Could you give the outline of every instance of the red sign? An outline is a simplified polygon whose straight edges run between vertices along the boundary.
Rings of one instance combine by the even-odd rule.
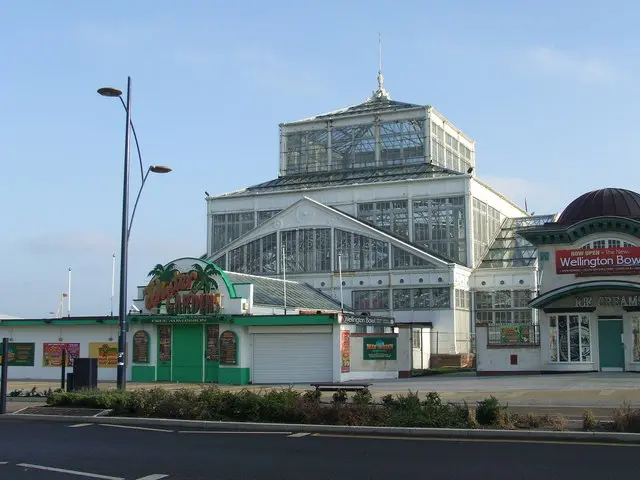
[[[640,247],[620,247],[616,248],[581,249],[563,250],[556,251],[556,274],[574,274],[579,276],[616,275],[632,275],[640,273]]]

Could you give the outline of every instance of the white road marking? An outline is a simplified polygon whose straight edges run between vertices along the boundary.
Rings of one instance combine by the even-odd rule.
[[[162,474],[153,474],[142,477],[141,477],[135,480],[159,480],[167,477],[170,475]]]
[[[6,465],[10,462],[0,462],[0,465]]]
[[[292,432],[276,432],[254,431],[218,431],[214,430],[210,431],[206,430],[194,430],[192,431],[179,431],[178,434],[251,434],[270,435],[268,434],[277,435],[286,435]]]
[[[89,423],[81,423],[79,424],[69,425],[68,428],[79,428],[93,425]]]
[[[122,477],[109,476],[92,473],[78,471],[44,466],[24,463],[21,463],[16,465],[20,467],[54,472],[86,477],[103,480],[126,480]]]
[[[306,432],[300,432],[289,435],[288,434],[288,438],[297,438],[304,437],[310,435],[310,433]]]
[[[99,424],[100,426],[109,427],[128,429],[137,430],[152,431],[169,433],[173,432],[173,430],[154,428],[145,427],[131,426],[126,425],[108,424]]]
[[[26,407],[22,408],[12,413],[12,415],[14,415],[18,414],[23,411],[31,407]]]

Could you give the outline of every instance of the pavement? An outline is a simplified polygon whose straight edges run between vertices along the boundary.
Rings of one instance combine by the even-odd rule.
[[[634,477],[640,469],[640,445],[566,443],[520,440],[506,441],[383,437],[301,433],[295,431],[245,432],[198,430],[186,428],[147,428],[92,424],[31,421],[26,419],[3,423],[0,439],[0,478],[17,479],[70,480],[81,477],[108,480],[138,480],[183,479],[222,480],[249,479],[272,480],[337,480],[359,478],[431,477],[442,479],[479,478],[533,480],[579,478],[583,480]]]

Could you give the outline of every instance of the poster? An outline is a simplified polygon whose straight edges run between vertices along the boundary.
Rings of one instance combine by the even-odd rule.
[[[8,361],[8,367],[29,366],[34,366],[35,350],[35,343],[13,343],[9,342]],[[3,360],[1,350],[0,353],[0,365],[2,365]]]
[[[510,344],[528,344],[532,343],[532,327],[528,325],[517,325],[513,326],[502,326],[500,329],[501,344],[507,345]]]
[[[396,345],[397,341],[397,337],[363,337],[363,360],[397,360],[397,350]]]
[[[346,330],[341,330],[341,341],[340,345],[341,355],[341,373],[350,373],[350,331]]]
[[[67,350],[67,366],[71,368],[74,359],[80,357],[80,343],[43,343],[43,367],[61,367],[62,363],[62,351]]]
[[[90,342],[88,345],[89,352],[88,356],[91,358],[98,358],[98,368],[117,368],[118,352],[118,346],[117,342]]]
[[[220,363],[228,365],[237,365],[237,338],[235,333],[231,331],[227,330],[221,334],[220,339]]]
[[[149,333],[143,330],[139,330],[133,334],[133,363],[149,363]]]

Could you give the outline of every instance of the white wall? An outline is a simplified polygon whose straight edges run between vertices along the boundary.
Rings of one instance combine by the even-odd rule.
[[[479,268],[474,271],[470,280],[470,285],[472,290],[486,291],[513,289],[528,289],[535,290],[537,282],[537,267],[533,266],[531,267],[517,267],[501,269],[493,268]]]
[[[476,326],[476,347],[477,351],[476,360],[477,372],[539,372],[542,370],[541,351],[539,347],[487,347],[488,331],[487,326]],[[511,355],[517,355],[517,365],[511,365],[510,360]]]
[[[352,334],[350,338],[350,358],[351,362],[350,367],[350,373],[341,373],[341,381],[398,378],[399,363],[398,356],[400,348],[398,344],[398,338],[396,337],[397,352],[396,360],[364,360],[363,355],[363,339],[368,336],[383,336],[378,334]]]
[[[61,378],[61,369],[57,367],[43,367],[43,343],[80,343],[80,357],[87,357],[89,353],[89,343],[96,342],[117,342],[118,334],[118,329],[117,325],[96,324],[95,326],[73,325],[66,326],[57,324],[26,326],[16,326],[6,325],[10,322],[1,322],[0,327],[0,338],[9,337],[13,343],[35,343],[34,367],[9,367],[9,380],[57,380]],[[116,368],[98,368],[98,381],[115,381],[117,376]],[[67,372],[72,372],[71,368],[67,368]],[[128,375],[130,378],[130,363]]]

